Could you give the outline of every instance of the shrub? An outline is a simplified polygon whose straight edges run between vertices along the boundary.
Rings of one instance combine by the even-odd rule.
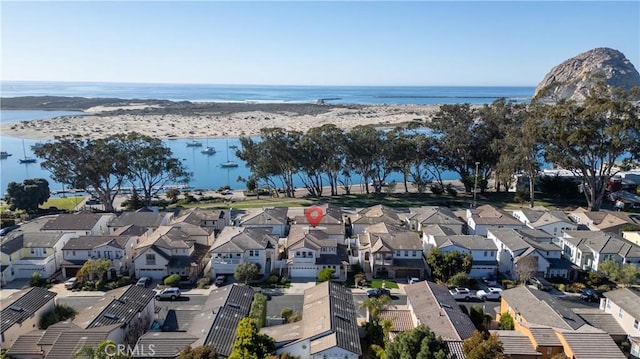
[[[117,281],[113,281],[105,284],[105,289],[107,290],[111,290],[115,289],[119,287],[119,282]]]
[[[69,319],[73,319],[77,313],[73,308],[65,304],[59,304],[54,306],[53,310],[50,311],[44,314],[39,323],[39,327],[42,329],[46,329],[50,326],[61,321]]]
[[[506,289],[508,289],[516,287],[519,284],[515,281],[511,280],[503,280],[502,282],[502,286]]]
[[[457,191],[452,185],[450,182],[446,187],[446,191],[450,196],[455,197],[456,197],[458,192]]]
[[[33,272],[33,273],[30,280],[30,286],[35,287],[42,287],[46,284],[46,280],[41,277],[39,273],[35,272]]]
[[[280,279],[278,275],[273,274],[268,277],[267,282],[268,283],[272,285],[274,285],[278,283]]]
[[[445,190],[441,185],[437,184],[432,184],[430,187],[431,192],[436,195],[441,195]]]
[[[206,277],[207,278],[202,278],[197,281],[197,288],[201,289],[205,289],[209,287],[210,285],[210,278]]]
[[[166,286],[173,287],[178,286],[181,279],[180,275],[176,274],[173,274],[164,279],[164,283]]]
[[[566,285],[561,283],[557,285],[557,289],[560,291],[565,292],[566,290]]]
[[[319,272],[318,276],[318,280],[322,282],[328,281],[332,279],[335,272],[335,270],[331,268],[324,268]]]
[[[447,283],[449,287],[467,287],[469,284],[469,279],[466,273],[464,272],[458,272],[449,279],[448,283]]]
[[[267,306],[267,297],[260,293],[255,293],[254,295],[249,314],[249,316],[255,320],[256,325],[260,328],[264,326],[266,322]]]
[[[119,278],[117,282],[119,287],[131,284],[131,277],[127,276],[123,276]]]
[[[571,283],[567,289],[568,293],[569,292],[577,293],[582,291],[586,286],[585,284],[575,282],[577,283]]]
[[[285,322],[288,322],[289,318],[294,314],[294,310],[292,308],[288,307],[285,307],[281,310],[280,315],[283,319],[284,317]]]

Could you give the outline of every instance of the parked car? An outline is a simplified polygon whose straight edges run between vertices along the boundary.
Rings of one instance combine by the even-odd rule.
[[[68,279],[64,282],[64,284],[65,288],[70,290],[75,288],[77,286],[78,282],[76,277],[72,277]]]
[[[148,277],[142,277],[137,281],[136,286],[143,287],[148,287],[151,283],[152,279]]]
[[[530,282],[536,286],[539,290],[545,291],[549,291],[553,288],[552,284],[543,278],[539,277],[531,277]]]
[[[498,288],[500,286],[498,282],[493,278],[489,277],[485,277],[483,278],[482,279],[483,283],[490,287]]]
[[[601,292],[595,290],[591,288],[585,288],[580,295],[580,299],[590,302],[598,302],[602,296]]]
[[[0,236],[4,236],[10,232],[20,227],[18,226],[20,225],[13,225],[11,226],[5,227],[0,229]]]
[[[420,279],[416,277],[407,277],[407,282],[408,284],[412,284],[416,283],[420,281]]]
[[[366,295],[367,293],[367,297],[371,298],[375,297],[376,298],[380,297],[384,295],[391,296],[391,294],[390,290],[383,288],[376,288],[368,290],[367,289]]]
[[[220,276],[217,276],[214,282],[215,285],[219,287],[224,285],[226,282],[226,276],[222,275],[218,275]]]
[[[458,287],[460,288],[455,288],[449,291],[452,296],[457,300],[463,300],[467,301],[471,300],[472,295],[470,289],[466,288],[462,288]]]
[[[179,288],[173,287],[168,287],[156,293],[155,299],[158,300],[165,299],[169,299],[174,300],[180,297],[181,295]]]
[[[502,288],[488,287],[487,290],[480,290],[476,293],[476,297],[484,301],[489,300],[501,300],[501,296]]]

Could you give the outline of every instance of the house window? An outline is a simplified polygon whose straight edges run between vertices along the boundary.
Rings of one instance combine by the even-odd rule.
[[[30,252],[32,253],[30,254],[35,254],[35,249],[33,248],[31,248]]]
[[[400,257],[401,255],[401,251],[395,251],[395,253],[396,257]]]
[[[638,320],[634,320],[634,324],[633,325],[634,329],[638,329],[639,325],[639,321]]]
[[[623,318],[623,316],[624,312],[623,312],[622,308],[619,308],[618,316],[619,318]]]
[[[417,256],[417,251],[412,251],[412,256],[415,257]]]
[[[155,265],[156,263],[156,258],[155,254],[146,254],[146,264],[149,265]]]
[[[72,251],[72,256],[76,256],[76,255],[75,251]]]
[[[486,251],[484,251],[484,256],[487,257],[488,256],[488,252]]]
[[[249,250],[249,256],[252,257],[258,257],[259,255],[259,251],[257,250]]]
[[[408,251],[405,250],[404,253],[404,257],[408,257]]]

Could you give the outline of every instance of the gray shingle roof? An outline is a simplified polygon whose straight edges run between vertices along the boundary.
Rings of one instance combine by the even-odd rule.
[[[604,331],[613,336],[626,336],[626,333],[622,327],[618,323],[611,313],[607,313],[595,308],[573,308],[573,311],[577,314],[590,325],[594,327]]]
[[[536,351],[529,338],[524,334],[520,332],[512,330],[492,330],[490,334],[496,335],[502,344],[504,349],[503,353],[512,356],[522,355],[535,356],[541,356],[542,354]]]
[[[32,331],[21,335],[17,337],[15,341],[7,353],[10,357],[14,357],[32,355],[42,355],[42,350],[38,344],[38,342],[45,331],[39,330],[34,330]]]
[[[277,208],[266,208],[257,213],[241,219],[241,225],[255,226],[268,225],[281,225],[286,224],[288,219],[287,214],[289,209],[285,207],[279,207]]]
[[[226,226],[220,233],[216,239],[211,249],[211,252],[221,253],[238,252],[243,252],[249,250],[263,250],[267,248],[275,248],[277,245],[278,239],[271,235],[271,230],[267,228],[233,227]]]
[[[99,345],[102,341],[107,340],[109,333],[118,327],[118,324],[104,327],[79,330],[73,330],[60,332],[60,334],[47,354],[45,359],[69,359],[74,357],[76,353],[86,347],[90,347],[94,348]]]
[[[556,300],[553,296],[545,292],[530,288],[526,285],[502,291],[502,297],[515,312],[520,314],[529,323],[563,329],[577,329],[586,324],[584,320],[578,316],[561,302]]]
[[[81,212],[82,213],[66,214],[60,214],[55,218],[47,222],[42,228],[42,230],[82,230],[87,231],[93,229],[104,214]]]
[[[547,326],[531,325],[525,323],[524,326],[528,327],[537,346],[554,346],[561,347],[562,344],[556,333],[553,328]]]
[[[0,251],[8,255],[12,254],[22,249],[23,247],[23,242],[24,237],[21,235],[18,236],[9,238],[5,238],[2,242],[0,246]]]
[[[64,235],[64,233],[55,233],[33,232],[26,232],[22,234],[23,240],[23,244],[24,248],[52,248]]]
[[[372,224],[385,223],[397,226],[401,225],[403,222],[398,213],[398,212],[391,208],[383,205],[376,205],[371,207],[363,209],[358,212],[359,217],[351,222],[354,224]]]
[[[640,292],[629,288],[622,288],[610,291],[604,293],[604,296],[620,307],[626,312],[636,319],[640,321]]]
[[[3,300],[2,308],[0,312],[0,331],[3,333],[15,324],[19,324],[33,315],[44,306],[55,299],[53,298],[58,294],[39,287],[33,287],[14,294],[8,298]]]
[[[114,325],[112,324],[126,325],[138,315],[154,298],[155,293],[153,290],[133,285],[132,285],[118,298],[111,301],[86,328],[93,328]]]
[[[422,281],[405,287],[405,291],[407,295],[407,302],[411,307],[419,323],[427,326],[437,335],[446,340],[464,340],[470,337],[476,329],[468,316],[461,311],[458,304],[451,295],[446,287],[427,281]]]
[[[117,248],[124,249],[126,243],[129,239],[129,237],[115,236],[82,236],[80,237],[72,238],[67,242],[63,248],[63,250],[90,250],[100,246],[107,245]]]
[[[231,353],[233,342],[235,341],[237,326],[241,319],[248,315],[253,298],[254,290],[248,286],[242,286],[234,284],[213,292],[212,293],[205,304],[203,310],[210,308],[215,314],[215,318],[211,324],[207,335],[204,344],[211,344],[215,347],[218,354],[227,356]]]
[[[199,338],[182,332],[149,332],[138,338],[137,347],[142,348],[154,348],[153,358],[176,358],[182,350],[192,345]],[[134,355],[133,358],[149,358],[149,353],[139,353],[139,355]]]
[[[479,235],[457,235],[453,236],[435,236],[434,239],[438,247],[441,248],[449,246],[454,245],[471,250],[497,250],[495,243],[491,240]]]
[[[408,218],[412,220],[415,220],[424,225],[431,225],[438,224],[445,225],[449,224],[462,225],[466,223],[457,216],[450,209],[446,207],[432,206],[423,206],[412,210],[416,213]]]
[[[148,228],[156,228],[166,223],[168,217],[172,216],[172,213],[162,212],[125,212],[112,220],[108,225],[110,227],[122,227],[130,225],[135,225]]]
[[[400,250],[423,250],[422,240],[418,234],[403,227],[397,226],[384,222],[369,226],[365,230],[367,236],[368,234],[372,252],[375,253],[383,249]]]
[[[567,331],[563,331],[561,334],[573,353],[575,359],[621,359],[626,358],[612,339],[607,333],[601,332],[585,332],[575,331],[571,332]]]

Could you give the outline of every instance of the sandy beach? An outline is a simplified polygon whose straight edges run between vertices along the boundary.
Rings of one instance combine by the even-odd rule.
[[[68,116],[49,119],[7,123],[1,125],[0,129],[2,136],[48,140],[57,136],[72,135],[88,138],[97,138],[115,134],[135,131],[159,138],[201,138],[234,137],[257,135],[262,128],[279,127],[289,130],[306,131],[311,128],[331,123],[345,130],[361,125],[371,125],[382,128],[390,128],[416,121],[422,122],[429,121],[440,107],[436,105],[343,105],[319,106],[315,105],[281,104],[274,106],[255,104],[216,104],[194,108],[190,107],[183,109],[172,107],[164,107],[157,104],[130,103],[117,106],[96,106],[85,109],[86,116]]]

